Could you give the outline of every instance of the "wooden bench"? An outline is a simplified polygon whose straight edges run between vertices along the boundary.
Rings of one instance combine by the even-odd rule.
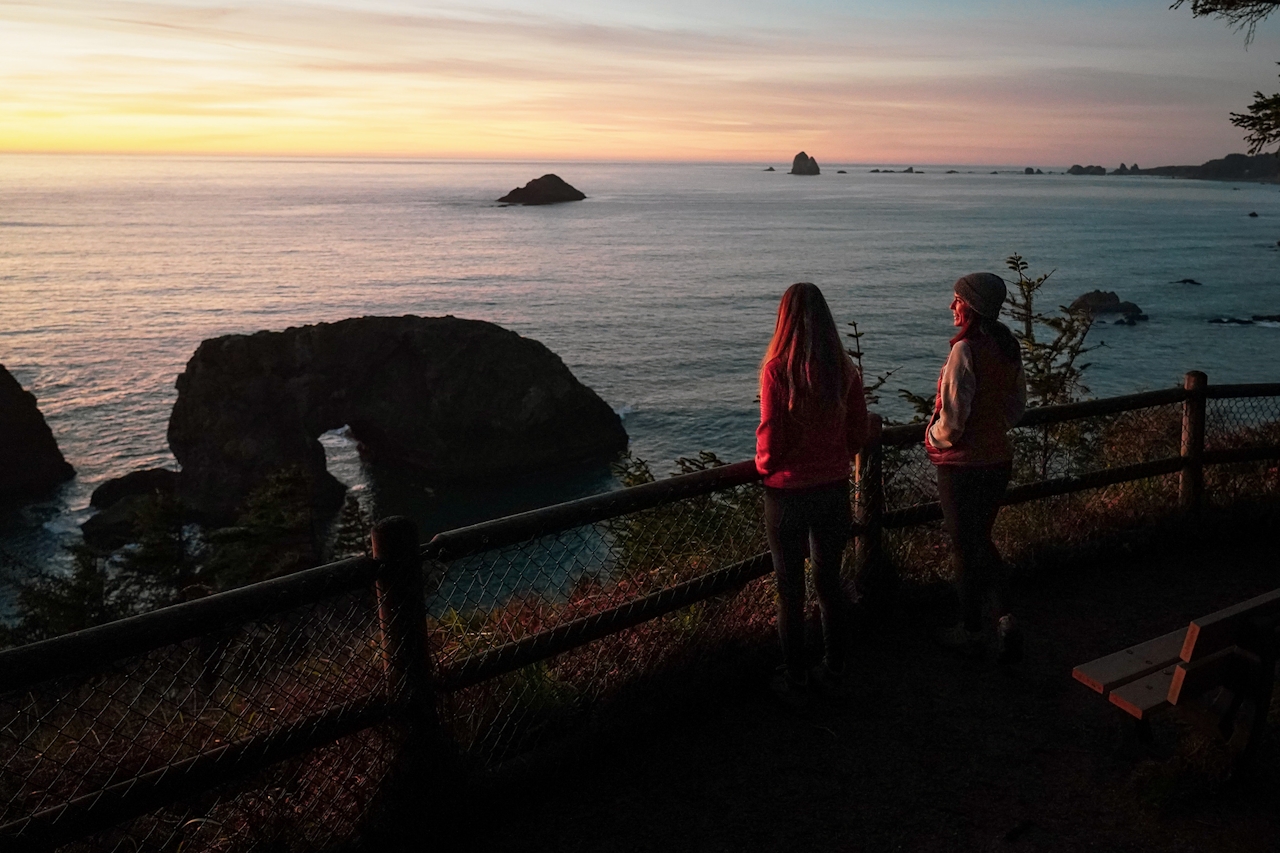
[[[1103,696],[1138,721],[1140,734],[1149,738],[1147,722],[1153,714],[1171,707],[1192,708],[1201,719],[1209,719],[1243,761],[1251,759],[1265,727],[1275,678],[1280,620],[1280,588],[1192,621],[1188,627],[1075,667],[1073,677]],[[1245,726],[1236,725],[1243,709]]]

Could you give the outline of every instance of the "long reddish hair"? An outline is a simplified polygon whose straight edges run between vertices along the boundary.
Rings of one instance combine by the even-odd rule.
[[[764,355],[762,368],[776,358],[783,362],[785,379],[788,386],[788,411],[794,413],[821,411],[843,411],[847,391],[855,369],[844,349],[830,310],[819,288],[810,282],[800,282],[789,287],[782,297],[778,309],[775,330]]]

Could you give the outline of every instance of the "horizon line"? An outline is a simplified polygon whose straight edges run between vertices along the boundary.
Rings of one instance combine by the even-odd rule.
[[[674,158],[670,159],[563,157],[470,157],[442,155],[347,153],[314,154],[304,153],[250,152],[118,151],[70,151],[0,150],[0,156],[29,157],[59,157],[271,161],[421,163],[495,164],[520,164],[553,163],[595,165],[697,165],[777,166],[777,163],[763,159],[718,159]],[[1030,164],[998,163],[856,160],[828,159],[823,169],[841,167],[898,167],[1024,169]],[[1169,163],[1154,167],[1204,165],[1200,163]],[[1071,168],[1063,164],[1041,165],[1032,168]],[[1100,165],[1086,159],[1069,165]],[[1248,155],[1244,150],[1208,158],[1219,159],[1237,153]],[[790,165],[791,159],[778,160],[784,168]]]

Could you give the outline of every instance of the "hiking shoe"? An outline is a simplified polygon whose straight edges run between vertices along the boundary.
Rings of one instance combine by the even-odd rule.
[[[1024,651],[1024,637],[1021,629],[1014,619],[1013,614],[1006,614],[998,620],[997,633],[998,648],[997,662],[1006,665],[1013,665],[1018,663],[1022,660]]]
[[[800,709],[809,705],[811,690],[810,680],[807,674],[800,680],[795,679],[790,673],[785,665],[778,668],[770,682],[770,690],[781,703],[793,709]]]
[[[815,690],[823,696],[830,698],[842,698],[851,695],[853,689],[851,681],[844,671],[835,672],[824,660],[814,667],[809,674],[809,680]]]
[[[970,631],[964,628],[963,624],[957,624],[936,637],[937,642],[945,649],[967,659],[981,659],[986,653],[986,639],[981,631]]]

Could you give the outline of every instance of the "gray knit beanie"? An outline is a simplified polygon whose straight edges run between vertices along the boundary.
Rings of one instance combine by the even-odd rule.
[[[966,275],[957,280],[953,291],[965,301],[978,314],[989,319],[997,319],[1006,295],[1006,287],[1004,281],[998,276],[992,273],[980,272]]]

